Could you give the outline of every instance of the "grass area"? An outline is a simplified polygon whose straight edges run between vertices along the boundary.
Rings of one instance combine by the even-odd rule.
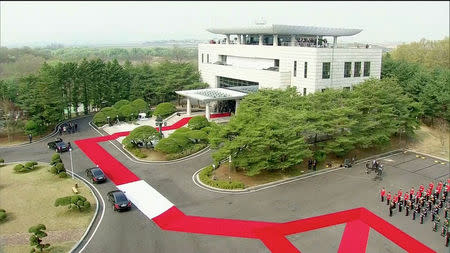
[[[43,250],[43,253],[64,253],[69,252],[71,248],[75,245],[76,241],[68,241],[70,242],[57,243],[53,244],[47,249]],[[18,253],[29,252],[31,248],[28,244],[26,245],[22,245],[6,246],[2,246],[2,252],[9,253]]]
[[[58,232],[57,233],[75,229],[86,229],[90,222],[93,216],[95,208],[95,199],[88,187],[78,179],[65,178],[61,178],[46,171],[51,167],[47,164],[43,163],[39,163],[33,172],[22,174],[18,174],[13,171],[14,164],[6,165],[0,168],[0,207],[6,210],[8,216],[6,220],[0,224],[0,236],[28,233],[29,227],[42,223],[46,225],[48,231]],[[91,210],[84,212],[80,212],[76,210],[70,210],[66,207],[55,207],[54,203],[57,198],[73,195],[71,188],[76,183],[78,183],[80,195],[85,196],[91,203]],[[81,238],[70,238],[71,243],[65,244],[65,242],[58,246],[53,250],[59,250],[59,247],[72,247],[75,242]],[[10,246],[11,251],[4,252],[22,252],[19,246],[5,245],[1,247]],[[51,251],[54,252],[63,252],[61,251]],[[48,243],[53,244],[51,240]],[[30,248],[28,245],[28,252]]]
[[[140,159],[148,161],[168,161],[185,157],[193,154],[203,149],[208,145],[206,144],[196,144],[191,147],[191,148],[187,149],[180,153],[172,154],[166,154],[152,149],[142,148],[126,148],[124,149],[128,151]]]
[[[17,132],[8,137],[7,134],[3,133],[0,134],[0,146],[5,146],[19,144],[27,143],[29,142],[28,135],[27,135],[23,132]],[[39,140],[44,137],[53,132],[54,128],[55,127],[49,127],[45,132],[37,136],[33,136],[32,138],[33,142]]]
[[[396,137],[392,138],[391,143],[382,147],[360,150],[353,150],[345,157],[350,158],[354,156],[359,160],[370,156],[395,150],[407,147],[417,151],[449,159],[449,131],[447,125],[433,128],[422,124],[420,129],[416,131],[416,136],[408,139]],[[244,184],[246,188],[293,177],[301,175],[305,173],[310,172],[307,167],[307,162],[302,163],[288,170],[270,172],[266,171],[254,176],[247,176],[244,170],[229,169],[228,163],[221,164],[216,170],[208,173],[208,178],[201,178],[202,182],[209,185],[220,188],[229,189],[226,183],[224,188],[222,183],[211,183],[213,182],[230,181]],[[318,164],[317,169],[319,170],[327,168],[326,164],[331,163],[333,167],[343,164],[344,158],[341,158],[329,155],[326,160]]]

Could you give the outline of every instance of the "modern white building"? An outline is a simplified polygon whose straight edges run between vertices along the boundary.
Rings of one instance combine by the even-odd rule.
[[[339,46],[337,37],[350,36],[360,33],[362,29],[347,29],[303,26],[277,25],[257,25],[244,27],[214,28],[206,29],[211,33],[224,35],[224,39],[218,42],[212,41],[208,44],[198,44],[198,65],[203,81],[209,84],[211,88],[224,88],[232,86],[243,86],[256,85],[260,88],[277,88],[296,87],[298,92],[304,94],[312,93],[327,88],[349,88],[369,78],[380,78],[382,50],[372,48],[368,46],[361,48],[344,48]]]
[[[218,101],[231,101],[231,111],[236,109],[240,99],[250,91],[261,89],[283,89],[289,87],[295,87],[299,93],[304,95],[329,88],[351,89],[353,85],[360,83],[370,78],[380,78],[381,70],[382,49],[372,48],[368,45],[360,48],[356,47],[343,47],[338,44],[338,38],[344,36],[350,36],[360,33],[362,29],[350,29],[283,25],[270,25],[261,24],[245,27],[215,28],[206,29],[211,33],[223,35],[224,39],[217,41],[212,40],[207,44],[198,44],[198,65],[202,80],[210,85],[209,89],[201,90],[177,91],[178,94],[187,97],[187,114],[190,114],[191,100],[205,103],[207,119],[213,106],[213,111],[221,110]]]

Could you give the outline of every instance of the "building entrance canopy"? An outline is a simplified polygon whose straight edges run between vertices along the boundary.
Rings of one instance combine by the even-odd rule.
[[[216,101],[231,100],[236,100],[236,110],[239,104],[239,100],[246,96],[247,93],[237,91],[223,88],[209,88],[205,89],[191,90],[176,91],[177,94],[187,97],[187,115],[191,115],[191,98],[205,103],[206,111],[206,117],[209,121],[210,117],[210,102]]]
[[[188,98],[198,100],[205,103],[213,101],[229,100],[233,100],[240,99],[247,95],[247,93],[237,91],[223,88],[209,88],[205,89],[191,90],[176,91],[177,94],[184,96]]]

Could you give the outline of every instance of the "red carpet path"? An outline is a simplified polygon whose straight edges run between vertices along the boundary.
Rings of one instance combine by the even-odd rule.
[[[157,224],[162,230],[212,235],[248,238],[261,240],[271,252],[283,253],[300,252],[285,236],[346,223],[338,251],[340,253],[348,252],[361,253],[366,251],[370,228],[381,234],[408,252],[415,253],[421,253],[436,252],[363,207],[354,209],[282,223],[202,217],[186,215],[166,199],[163,200],[170,204],[167,208],[162,206],[162,212],[156,212],[157,216],[151,216],[145,208],[155,206],[146,202],[147,198],[131,191],[127,194],[134,194],[134,204]],[[127,136],[130,132],[120,132],[112,135],[78,140],[74,142],[94,164],[98,165],[117,187],[129,187],[129,185],[136,185],[142,180],[102,148],[98,143],[115,139],[122,136]],[[190,118],[184,118],[170,126],[163,127],[163,131],[177,129],[187,124]],[[136,196],[140,199],[142,203],[136,203]],[[216,115],[213,117],[222,117],[230,115]],[[159,195],[154,198],[165,198],[155,191]]]

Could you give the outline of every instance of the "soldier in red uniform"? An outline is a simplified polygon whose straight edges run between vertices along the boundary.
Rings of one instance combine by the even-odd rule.
[[[404,204],[405,208],[409,199],[409,194],[406,192],[405,191],[404,198]]]
[[[428,201],[429,200],[432,193],[432,192],[431,188],[429,188],[426,193],[426,200]]]
[[[402,189],[399,189],[398,193],[397,194],[400,198],[403,194]]]
[[[381,190],[380,194],[381,198],[381,202],[384,202],[384,197],[386,193],[385,190],[384,186]]]
[[[419,190],[421,192],[425,191],[424,190],[424,186],[422,185],[420,185]]]
[[[433,190],[434,186],[433,182],[430,182],[429,185],[429,189]]]
[[[415,201],[417,205],[418,201],[419,203],[419,198],[420,200],[422,193],[421,195],[421,191],[420,191],[416,192],[415,200],[417,201]]]
[[[398,200],[398,196],[396,193],[393,198],[393,208],[395,209],[397,205]]]
[[[414,194],[414,188],[413,186],[410,190],[410,198],[412,201]]]
[[[391,194],[392,193],[388,192],[387,197],[387,205],[391,204],[390,203],[391,198]]]

